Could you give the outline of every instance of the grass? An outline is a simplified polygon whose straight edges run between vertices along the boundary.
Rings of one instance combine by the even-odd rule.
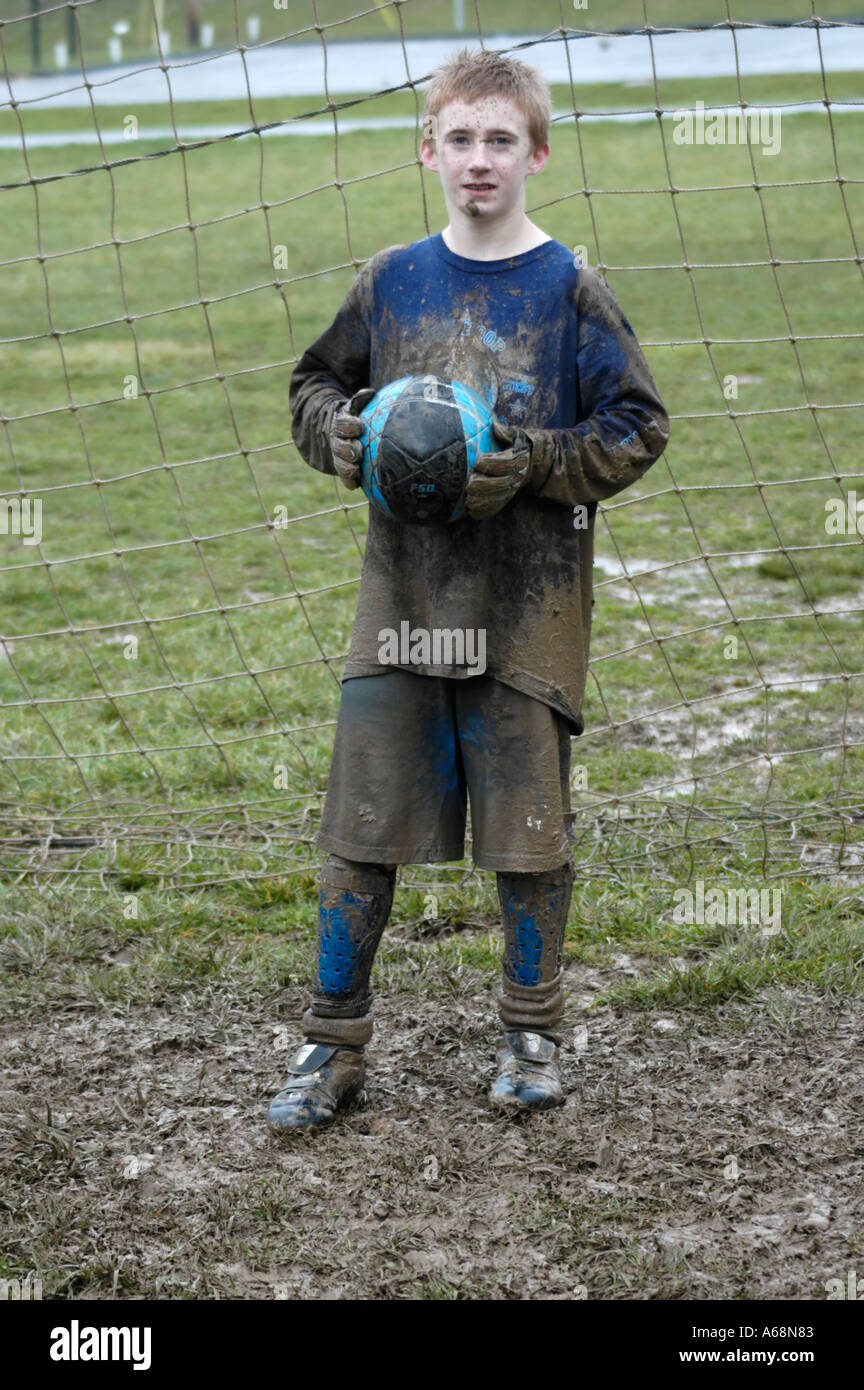
[[[551,90],[553,110],[592,113],[634,111],[652,114],[658,106],[670,112],[702,101],[707,107],[738,103],[739,99],[756,106],[821,103],[825,97],[836,103],[860,101],[864,92],[864,74],[856,71],[788,75],[742,73],[740,80],[727,76],[694,79],[658,78],[656,92],[653,83],[590,82],[577,70],[573,86],[553,84]],[[324,97],[286,95],[280,98],[255,98],[252,104],[233,100],[148,103],[129,113],[123,108],[99,107],[98,128],[105,135],[124,132],[124,118],[136,114],[140,127],[176,128],[182,139],[186,130],[209,126],[227,126],[239,131],[304,117],[318,116],[332,128],[332,117]],[[22,126],[26,137],[43,132],[92,132],[96,129],[92,112],[87,108],[46,107],[22,101],[16,111],[0,108],[0,135],[17,136]],[[378,95],[360,92],[339,95],[332,103],[348,120],[399,116],[420,122],[424,96],[422,87]],[[34,175],[56,174],[75,166],[65,153],[51,149],[32,156],[38,162]],[[131,144],[108,150],[108,161],[137,153],[140,146]],[[557,133],[570,122],[559,117],[553,124],[553,155],[557,146]],[[618,127],[617,142],[621,144],[632,128]],[[20,163],[17,177],[27,180],[27,168]],[[223,158],[235,147],[226,144]],[[333,158],[327,140],[327,155]],[[321,160],[323,146],[315,157]],[[352,145],[361,137],[354,134]]]
[[[8,192],[0,243],[0,284],[8,326],[0,351],[6,476],[43,500],[42,552],[4,535],[0,576],[6,658],[0,667],[11,884],[29,859],[19,837],[78,831],[99,843],[53,849],[52,864],[93,880],[101,870],[124,892],[263,874],[308,875],[366,526],[365,505],[306,467],[292,449],[286,402],[291,363],[334,313],[358,264],[382,245],[422,237],[445,221],[437,181],[420,172],[412,130],[346,133],[333,142],[292,138],[222,144]],[[853,305],[860,281],[850,227],[861,221],[859,117],[836,117],[836,161],[847,183],[831,182],[835,156],[824,114],[785,114],[780,156],[734,147],[680,147],[653,124],[556,126],[549,168],[529,185],[532,215],[548,232],[606,265],[674,417],[671,447],[642,483],[605,507],[597,528],[596,609],[584,739],[574,746],[577,849],[597,875],[663,865],[673,880],[720,855],[737,871],[797,870],[800,848],[778,849],[794,822],[827,873],[839,829],[854,848],[861,767],[859,611],[864,574],[861,538],[825,536],[825,502],[857,484],[863,433]],[[816,78],[762,78],[748,86],[747,100],[777,104],[820,96]],[[734,100],[733,83],[666,84],[660,97],[667,107]],[[649,89],[579,88],[580,110],[651,106]],[[37,178],[97,160],[76,148],[32,149],[30,169]],[[251,118],[240,104],[176,109],[178,126],[222,121],[242,129]],[[26,113],[25,129],[80,129],[80,112]],[[364,103],[360,114],[413,114],[414,100],[406,94]],[[298,99],[255,106],[260,123],[315,108]],[[861,98],[862,74],[831,74],[832,100]],[[0,151],[0,183],[28,178],[19,155]],[[101,822],[128,829],[106,866]],[[722,385],[732,375],[739,395],[728,400]],[[138,141],[134,154],[165,146]]]
[[[271,4],[238,4],[233,0],[208,0],[202,18],[214,27],[214,47],[218,50],[250,42],[245,20],[254,13],[259,18],[260,36],[255,42],[332,42],[341,40],[406,38],[454,33],[453,0],[403,0],[361,4],[354,0],[292,0],[278,8]],[[707,15],[703,0],[648,0],[645,10],[641,0],[604,0],[602,7],[591,4],[578,8],[564,0],[539,0],[527,15],[521,0],[467,0],[465,7],[466,40],[476,35],[546,33],[561,28],[604,32],[642,27],[646,21],[658,28],[722,23],[726,20],[774,22],[806,20],[814,12],[809,0],[731,0],[713,5]],[[154,7],[150,0],[113,0],[109,3],[79,5],[74,40],[89,67],[107,63],[107,45],[114,23],[125,22],[129,27],[123,38],[123,59],[146,59],[156,53]],[[0,0],[0,20],[4,20],[3,51],[10,70],[29,71],[32,63],[33,25],[19,0]],[[41,68],[52,66],[54,43],[70,40],[69,13],[61,9],[40,16]],[[171,36],[171,55],[190,51],[185,0],[164,0],[162,26]],[[817,7],[822,19],[848,17],[848,6]]]
[[[318,892],[314,874],[247,887],[235,883],[178,898],[174,892],[77,893],[62,904],[57,889],[27,906],[7,887],[0,897],[0,999],[8,1019],[72,1008],[103,1009],[121,1013],[149,1003],[171,1008],[190,990],[211,990],[255,1002],[304,987],[315,940]],[[750,1004],[767,987],[811,988],[830,995],[860,996],[864,987],[861,896],[844,883],[789,879],[781,888],[779,933],[765,935],[758,922],[675,922],[673,889],[635,876],[611,886],[586,873],[580,875],[568,926],[565,960],[614,977],[611,982],[577,1004],[587,1021],[596,1009],[713,1011],[731,998]],[[487,924],[498,917],[493,886],[484,880],[449,890],[446,915],[434,925],[423,921],[414,889],[399,888],[393,922],[376,957],[374,985],[387,996],[460,1000],[493,987],[500,965],[500,943]],[[705,890],[753,886],[755,879],[717,870],[705,882]]]

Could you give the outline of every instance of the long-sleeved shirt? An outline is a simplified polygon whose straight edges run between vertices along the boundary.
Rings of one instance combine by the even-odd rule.
[[[379,658],[382,629],[469,630],[485,629],[486,673],[560,711],[580,734],[592,612],[593,529],[597,504],[638,480],[664,450],[669,434],[669,420],[641,350],[613,292],[593,268],[576,266],[572,252],[554,238],[507,260],[479,261],[452,253],[440,233],[409,245],[389,247],[373,256],[357,276],[333,322],[305,352],[294,370],[290,390],[293,439],[306,462],[325,473],[335,472],[327,433],[337,406],[361,387],[379,388],[398,377],[432,375],[463,382],[485,397],[501,420],[525,429],[544,464],[506,507],[487,520],[428,526],[403,524],[371,507],[355,627],[343,679],[386,672]],[[477,668],[410,666],[418,674],[469,678]]]

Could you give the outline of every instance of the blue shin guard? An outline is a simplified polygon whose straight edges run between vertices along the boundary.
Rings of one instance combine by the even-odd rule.
[[[559,868],[539,874],[498,872],[497,879],[504,929],[504,950],[500,990],[497,1000],[503,1030],[536,1033],[551,1039],[559,1045],[563,1036],[556,1030],[564,1011],[562,958],[564,935],[575,874],[570,861]]]
[[[392,906],[396,872],[394,868],[346,860],[330,854],[322,867],[319,897],[318,946],[315,979],[302,1025],[311,1042],[362,1048],[372,1037],[372,1026],[370,977],[375,954]]]

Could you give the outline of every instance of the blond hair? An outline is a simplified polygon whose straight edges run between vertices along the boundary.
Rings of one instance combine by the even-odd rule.
[[[548,84],[540,71],[534,66],[488,51],[471,52],[463,48],[436,69],[426,93],[423,126],[425,139],[431,144],[435,118],[445,105],[460,100],[469,104],[492,96],[504,97],[513,101],[526,117],[533,151],[547,144],[551,111],[551,100]]]

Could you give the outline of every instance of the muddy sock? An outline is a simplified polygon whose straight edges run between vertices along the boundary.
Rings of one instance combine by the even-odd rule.
[[[564,1036],[557,1029],[564,1011],[562,958],[564,934],[575,875],[570,861],[557,869],[538,874],[497,873],[497,882],[504,926],[504,948],[500,990],[497,999],[500,1020],[505,1030],[531,1031],[552,1038],[559,1046]]]
[[[370,979],[375,954],[392,906],[396,870],[387,866],[350,861],[329,854],[322,868],[320,881],[317,960],[314,983],[302,1021],[306,1036],[312,1041],[355,1047],[363,1047],[372,1037],[372,998]]]

